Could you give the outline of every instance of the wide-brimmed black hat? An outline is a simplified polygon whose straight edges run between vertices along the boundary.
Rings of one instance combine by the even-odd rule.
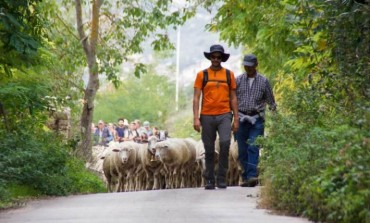
[[[220,52],[222,57],[221,61],[224,62],[226,62],[228,59],[230,55],[231,54],[224,53],[224,49],[221,45],[215,44],[217,45],[212,45],[210,48],[210,52],[204,52],[204,56],[209,60],[210,60],[210,57],[212,53],[216,52]]]

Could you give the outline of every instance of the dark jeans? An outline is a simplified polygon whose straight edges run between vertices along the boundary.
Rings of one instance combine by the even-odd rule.
[[[215,180],[214,168],[215,164],[215,142],[217,134],[218,133],[220,145],[219,158],[218,166],[217,179],[220,182],[226,182],[226,175],[228,168],[228,159],[229,151],[231,136],[231,129],[232,117],[233,117],[231,113],[227,113],[225,114],[212,116],[206,115],[201,115],[200,119],[202,127],[202,131],[201,135],[205,150],[205,155],[206,169],[204,175],[206,181],[210,181],[214,184]]]
[[[246,121],[244,122],[239,122],[239,128],[236,134],[237,143],[238,143],[239,160],[244,170],[242,174],[243,180],[247,180],[252,177],[257,177],[257,167],[259,160],[259,146],[254,144],[255,139],[259,136],[263,136],[264,132],[264,119],[260,117],[257,120],[255,124],[253,125]]]

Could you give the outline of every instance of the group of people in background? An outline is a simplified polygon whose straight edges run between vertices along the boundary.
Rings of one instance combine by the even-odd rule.
[[[137,119],[129,123],[127,119],[119,118],[117,124],[111,123],[106,124],[103,120],[99,120],[98,124],[96,125],[92,122],[92,129],[93,139],[94,145],[99,145],[106,146],[112,141],[121,142],[126,141],[145,142],[149,136],[156,135],[158,134],[158,128],[156,127],[150,128],[150,121],[144,121],[143,125],[141,125],[141,120]]]

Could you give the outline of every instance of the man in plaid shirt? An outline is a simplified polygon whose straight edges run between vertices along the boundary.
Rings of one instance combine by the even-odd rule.
[[[246,72],[236,78],[236,83],[237,87],[236,91],[239,114],[239,128],[235,135],[238,144],[239,160],[244,170],[242,174],[243,182],[240,186],[247,187],[255,187],[258,183],[257,167],[259,158],[259,146],[254,144],[256,137],[264,135],[264,118],[266,103],[269,104],[269,108],[274,111],[276,110],[276,105],[273,93],[270,85],[268,79],[257,72],[256,68],[258,64],[257,58],[254,54],[249,54],[244,57],[243,64]]]

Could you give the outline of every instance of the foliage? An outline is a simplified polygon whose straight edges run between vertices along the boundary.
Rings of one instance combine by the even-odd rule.
[[[45,19],[56,11],[56,4],[51,2],[31,1],[3,1],[0,6],[4,17],[14,18],[11,21],[21,26],[17,28],[5,23],[10,22],[6,19],[0,20],[5,24],[4,27],[0,25],[0,29],[3,35],[1,41],[4,41],[6,49],[0,56],[0,74],[3,73],[1,67],[2,66],[9,71],[8,75],[0,75],[0,104],[1,109],[0,114],[5,119],[0,125],[4,124],[8,130],[19,124],[19,121],[25,117],[33,117],[36,125],[42,125],[50,111],[62,110],[64,107],[77,108],[76,103],[79,99],[81,80],[76,78],[73,74],[79,66],[77,66],[78,61],[72,57],[77,54],[70,45],[62,45],[61,42],[66,43],[66,38],[71,36],[58,32],[56,27],[63,28],[60,20],[47,20]],[[20,36],[37,42],[37,48],[15,52],[18,48],[8,43],[5,43],[6,37],[13,38],[12,36]],[[22,42],[23,40],[18,39],[13,43],[19,45],[18,40]],[[5,57],[3,65],[1,58],[4,54]],[[68,66],[71,60],[76,62]],[[58,43],[61,48],[55,47]],[[48,38],[52,38],[53,42]]]
[[[306,215],[311,216],[313,220],[320,220],[328,222],[368,222],[370,219],[370,209],[369,205],[370,197],[370,168],[369,135],[365,136],[360,133],[350,129],[346,135],[350,136],[343,147],[338,148],[334,157],[328,162],[327,166],[318,176],[312,177],[311,182],[303,184],[300,190],[300,199],[306,207],[303,213]]]
[[[78,44],[78,39],[71,43],[66,40],[72,36],[58,31],[67,29],[58,18],[47,20],[48,16],[54,15],[57,10],[55,3],[51,2],[16,0],[18,1],[1,1],[0,6],[0,114],[1,119],[0,128],[0,165],[2,170],[0,176],[0,189],[1,207],[11,205],[19,198],[43,195],[62,195],[74,193],[101,192],[104,187],[100,179],[86,170],[82,162],[71,155],[72,144],[64,144],[65,139],[48,131],[45,124],[50,113],[68,106],[74,109],[80,93],[81,79],[77,79],[75,73],[80,68],[79,61],[74,57],[78,52],[77,47],[73,48],[73,43]]]
[[[370,154],[368,148],[370,93],[369,66],[370,50],[367,44],[370,42],[369,27],[370,22],[368,1],[339,0],[325,1],[292,0],[278,1],[252,1],[225,1],[218,11],[209,29],[219,31],[221,38],[232,44],[245,46],[246,51],[253,52],[260,58],[259,69],[268,75],[275,85],[274,90],[277,96],[279,107],[279,114],[274,117],[267,129],[268,137],[259,141],[265,150],[261,162],[262,175],[266,186],[264,190],[264,199],[269,201],[269,207],[297,215],[304,215],[317,221],[338,222],[369,222],[369,186],[368,175]]]
[[[167,119],[166,124],[169,134],[170,137],[184,138],[188,138],[189,137],[198,140],[200,140],[200,133],[196,132],[193,128],[193,115],[192,110],[189,108],[178,112],[177,113],[172,115]]]
[[[66,166],[67,172],[67,176],[70,182],[68,186],[68,193],[73,194],[77,194],[98,193],[102,193],[106,192],[106,187],[102,180],[96,175],[87,170],[83,161],[76,158],[76,157],[71,156],[67,161]]]
[[[5,0],[0,2],[0,75],[5,74],[11,77],[13,68],[20,69],[30,66],[35,65],[39,63],[39,57],[38,50],[42,43],[45,36],[45,31],[44,29],[46,20],[45,20],[38,6],[41,1],[39,0]]]
[[[0,165],[2,171],[0,175],[1,182],[0,187],[1,196],[6,201],[12,198],[21,196],[20,192],[14,192],[14,188],[19,187],[26,186],[30,192],[25,192],[29,195],[65,195],[73,193],[102,192],[104,188],[102,181],[96,176],[86,170],[82,162],[70,155],[69,150],[59,137],[56,137],[55,133],[50,132],[46,132],[40,128],[34,128],[35,132],[30,132],[29,125],[30,120],[26,120],[16,131],[10,133],[8,132],[0,131],[0,136],[1,140],[0,145],[1,150]]]
[[[132,122],[135,119],[146,120],[150,121],[151,125],[163,128],[165,122],[169,117],[170,113],[174,110],[174,103],[173,105],[175,90],[174,83],[165,76],[156,74],[149,66],[149,72],[145,74],[139,79],[132,75],[128,75],[124,80],[121,87],[118,90],[111,87],[105,92],[98,95],[96,103],[95,117],[93,121],[97,122],[101,119],[107,122],[117,122],[117,118],[125,118]],[[180,108],[184,107],[180,103]]]
[[[172,4],[168,1],[158,0],[149,0],[147,1],[102,1],[100,16],[99,38],[96,51],[99,62],[98,67],[98,73],[107,77],[115,86],[119,86],[120,82],[118,74],[120,65],[124,62],[129,61],[135,65],[135,76],[139,76],[146,71],[143,63],[133,60],[130,56],[137,54],[142,53],[146,46],[142,45],[146,40],[150,39],[150,46],[157,51],[172,49],[174,48],[168,37],[167,29],[170,27],[175,27],[183,24],[186,20],[194,15],[196,7],[190,6],[186,8],[182,8]],[[60,30],[65,33],[70,32],[74,32],[75,20],[74,22],[75,5],[75,1],[65,0],[61,2],[61,9],[63,12],[64,17],[57,17],[69,28]],[[93,3],[83,3],[82,7],[87,8]],[[81,54],[76,54],[79,56],[76,60],[84,60]],[[85,26],[86,30],[90,30],[91,26]]]
[[[367,149],[369,134],[347,125],[338,125],[334,126],[328,123],[324,126],[316,127],[300,122],[292,116],[286,117],[277,114],[270,123],[268,139],[259,139],[263,149],[261,164],[263,181],[268,185],[263,191],[263,196],[269,197],[270,207],[296,215],[304,214],[316,221],[333,222],[364,222],[369,216],[370,211],[367,205],[369,198],[369,189],[370,151]],[[358,213],[363,213],[358,217]]]
[[[239,0],[237,1],[224,1],[223,5],[218,10],[213,22],[206,27],[211,31],[220,32],[220,38],[232,45],[237,46],[243,45],[248,52],[253,52],[261,59],[259,62],[261,71],[265,71],[269,74],[275,73],[277,68],[282,67],[289,55],[295,48],[294,44],[288,38],[291,25],[286,22],[295,18],[287,18],[286,13],[288,9],[284,6],[287,4],[280,1],[259,1],[255,0],[251,1],[245,1]]]
[[[80,121],[81,142],[77,154],[85,159],[89,159],[91,155],[91,124],[93,120],[95,96],[100,87],[100,83],[99,75],[103,75],[117,88],[121,83],[118,75],[119,71],[119,66],[124,62],[129,61],[132,55],[142,53],[145,48],[143,45],[144,41],[151,38],[151,45],[154,50],[174,49],[169,39],[167,33],[167,28],[173,27],[174,28],[184,23],[186,19],[194,15],[195,7],[190,7],[186,8],[178,7],[170,1],[157,0],[137,1],[112,1],[96,0],[89,2],[78,0],[74,1],[68,0],[60,1],[61,8],[57,11],[63,11],[64,19],[57,17],[71,30],[75,27],[78,34],[77,38],[85,55],[75,54],[80,59],[85,58],[85,65],[87,68],[87,83],[83,92],[83,103]],[[134,75],[138,77],[147,71],[143,61],[132,59],[130,61],[135,67]],[[73,12],[77,15],[71,20],[69,16]]]

